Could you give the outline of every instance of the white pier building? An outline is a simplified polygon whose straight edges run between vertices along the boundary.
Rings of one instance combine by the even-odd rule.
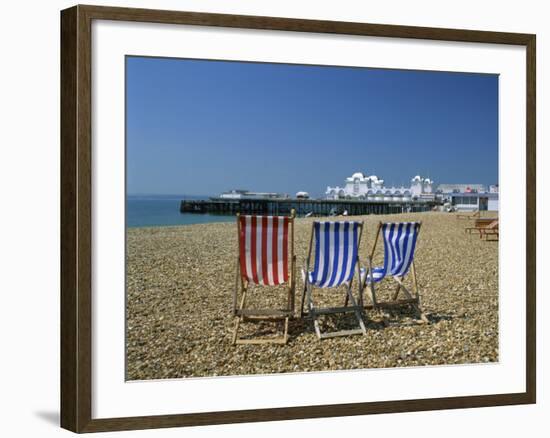
[[[350,199],[393,202],[408,202],[418,200],[434,200],[435,196],[433,190],[433,181],[428,178],[423,178],[418,175],[412,178],[410,187],[399,186],[401,187],[384,187],[384,180],[378,178],[376,175],[368,176],[360,172],[356,172],[350,177],[346,178],[344,187],[328,187],[325,193],[327,199]]]

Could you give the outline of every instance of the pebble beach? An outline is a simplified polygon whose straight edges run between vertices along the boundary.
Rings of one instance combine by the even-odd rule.
[[[423,221],[416,251],[415,262],[423,310],[430,322],[420,323],[412,310],[406,308],[389,311],[366,311],[367,334],[317,340],[311,320],[297,318],[289,322],[289,339],[287,345],[231,345],[234,322],[231,312],[237,260],[237,230],[234,222],[157,227],[131,228],[127,230],[127,285],[126,316],[127,380],[136,380],[279,373],[482,363],[498,361],[498,242],[489,242],[464,232],[465,227],[474,225],[472,220],[459,219],[452,213],[429,212],[393,215],[349,217],[345,220],[363,220],[365,225],[360,248],[360,257],[364,265],[373,245],[378,221]],[[304,266],[310,237],[312,218],[297,218],[295,222],[295,253],[297,258],[296,305],[298,315],[303,284],[299,271]],[[285,306],[286,292],[284,288],[258,287],[249,291],[247,303],[251,307],[277,308]],[[271,322],[241,324],[241,336],[269,337],[282,334],[283,323]],[[344,288],[314,290],[314,301],[321,306],[343,306],[345,294]],[[353,314],[326,315],[320,319],[324,329],[329,331],[355,327]],[[395,289],[395,284],[385,279],[377,289],[379,299],[388,299]],[[374,258],[376,267],[383,262],[383,246],[380,240]],[[487,217],[496,217],[497,213],[484,212]],[[412,279],[408,277],[404,284],[411,286]]]

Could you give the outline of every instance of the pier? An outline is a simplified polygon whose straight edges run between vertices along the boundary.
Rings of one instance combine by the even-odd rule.
[[[310,215],[318,216],[342,215],[346,210],[348,215],[389,214],[412,212],[423,212],[432,210],[434,206],[440,205],[437,201],[416,200],[412,201],[387,201],[314,199],[227,199],[211,198],[207,200],[182,200],[180,206],[180,213],[186,213],[232,215],[237,213],[250,214],[288,215],[294,208],[298,216]]]

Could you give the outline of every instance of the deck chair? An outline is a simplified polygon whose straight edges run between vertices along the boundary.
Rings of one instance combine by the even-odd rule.
[[[499,241],[499,229],[498,222],[495,226],[491,227],[486,227],[485,229],[481,229],[480,232],[480,238],[485,238],[486,241]],[[488,238],[492,236],[491,240]]]
[[[474,227],[469,227],[465,228],[465,232],[470,233],[474,232],[478,232],[480,239],[487,235],[492,234],[490,235],[496,234],[498,239],[499,219],[494,219],[490,222],[484,221],[486,222],[476,223]]]
[[[355,300],[352,291],[352,283],[355,273],[359,274],[359,259],[358,252],[363,226],[362,222],[343,221],[339,222],[320,222],[313,222],[306,265],[302,272],[304,283],[301,305],[301,316],[305,317],[304,304],[307,304],[308,314],[313,320],[316,334],[319,339],[356,334],[366,334],[366,329],[362,316],[363,312],[362,303],[362,290],[359,282],[359,305]],[[319,314],[355,313],[359,328],[328,333],[322,333],[317,318]],[[334,288],[343,285],[346,289],[346,307],[332,307],[318,308],[314,305],[312,296],[314,288]],[[310,261],[314,243],[315,249],[315,263],[313,271],[310,271]],[[347,307],[347,300],[351,300],[352,305]]]
[[[295,213],[293,209],[290,216],[265,216],[237,215],[238,243],[237,272],[235,290],[233,296],[233,313],[235,320],[232,344],[260,344],[269,343],[286,344],[288,337],[288,323],[294,312],[295,282],[294,227]],[[285,284],[287,292],[287,306],[282,309],[252,309],[246,308],[247,294],[251,286],[277,286]],[[241,323],[249,321],[260,321],[262,320],[284,320],[284,333],[282,337],[266,339],[242,339],[237,336]]]
[[[479,209],[476,209],[472,211],[471,214],[457,214],[456,217],[458,219],[473,219],[480,218],[480,213]]]
[[[407,305],[412,306],[421,320],[428,323],[427,318],[421,309],[420,298],[415,270],[414,257],[417,241],[421,226],[421,222],[386,223],[379,222],[374,243],[371,253],[367,260],[369,266],[361,269],[361,280],[366,296],[372,302],[364,308],[392,308]],[[379,302],[376,295],[376,284],[380,282],[386,277],[393,279],[397,284],[390,301]],[[384,244],[384,265],[380,267],[373,267],[372,261],[378,239],[381,234]],[[403,280],[410,270],[412,274],[414,294],[404,285]],[[398,299],[399,291],[403,291],[404,299]]]

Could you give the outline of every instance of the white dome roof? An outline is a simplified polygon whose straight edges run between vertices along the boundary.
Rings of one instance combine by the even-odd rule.
[[[357,172],[353,174],[351,178],[354,179],[358,178],[362,180],[363,179],[365,178],[364,174],[361,172]]]

